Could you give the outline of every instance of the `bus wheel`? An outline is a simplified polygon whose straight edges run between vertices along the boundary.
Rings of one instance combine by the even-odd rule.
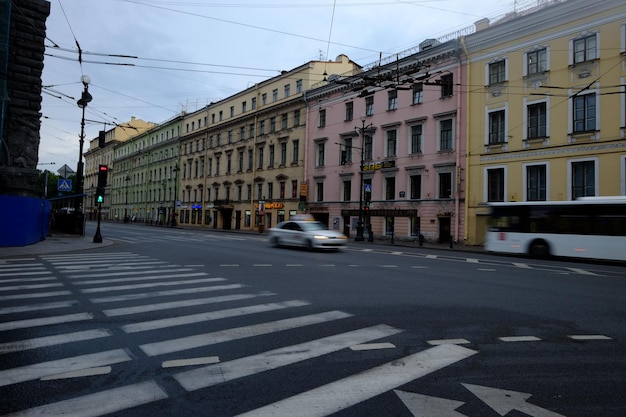
[[[550,250],[548,244],[543,240],[536,240],[531,243],[529,250],[530,255],[534,257],[544,258],[550,255]]]

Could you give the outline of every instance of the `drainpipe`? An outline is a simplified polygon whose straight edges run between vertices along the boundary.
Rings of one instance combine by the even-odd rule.
[[[469,200],[467,189],[469,182],[469,175],[468,162],[469,150],[467,145],[469,135],[468,128],[469,112],[470,110],[467,102],[468,98],[465,98],[465,105],[466,113],[464,118],[466,122],[464,125],[465,127],[465,141],[466,147],[464,156],[465,160],[465,192],[464,215],[464,233],[463,240],[467,241],[467,234],[469,214],[468,206]],[[468,85],[468,82],[470,73],[469,56],[464,36],[460,36],[459,42],[462,49],[462,52],[459,57],[459,71],[464,77],[460,85]],[[459,152],[457,152],[458,183],[459,187],[457,189],[457,220],[456,224],[458,237],[459,218],[458,211],[458,207],[460,207],[460,188],[461,176],[460,165],[459,165],[461,156]],[[460,93],[458,99],[458,107],[457,114],[459,114],[462,109]]]

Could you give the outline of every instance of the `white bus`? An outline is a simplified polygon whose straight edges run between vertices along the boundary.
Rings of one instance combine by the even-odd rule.
[[[571,201],[541,202],[491,203],[485,249],[491,252],[526,254],[536,257],[554,256],[626,261],[626,196],[622,197],[586,197]]]

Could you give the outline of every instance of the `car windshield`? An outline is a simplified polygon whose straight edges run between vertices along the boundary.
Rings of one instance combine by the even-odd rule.
[[[323,230],[327,230],[327,227],[323,224],[319,222],[303,222],[299,224],[301,226],[303,230],[310,231]]]

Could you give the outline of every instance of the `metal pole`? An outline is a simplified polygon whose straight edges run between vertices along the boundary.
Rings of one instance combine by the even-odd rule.
[[[174,198],[172,214],[172,218],[171,225],[172,227],[176,226],[176,212],[177,192],[177,173],[179,169],[178,164],[176,164],[173,170],[175,175],[174,180]]]
[[[101,219],[101,211],[102,203],[98,203],[98,210],[97,227],[96,232],[93,239],[93,243],[102,243],[102,239],[100,227]]]
[[[364,158],[364,141],[365,121],[363,118],[362,122],[361,137],[362,141],[361,142],[360,165],[360,176],[359,199],[359,217],[357,225],[357,232],[355,237],[355,241],[365,241],[364,237],[363,208],[363,189],[364,185],[363,180]]]

